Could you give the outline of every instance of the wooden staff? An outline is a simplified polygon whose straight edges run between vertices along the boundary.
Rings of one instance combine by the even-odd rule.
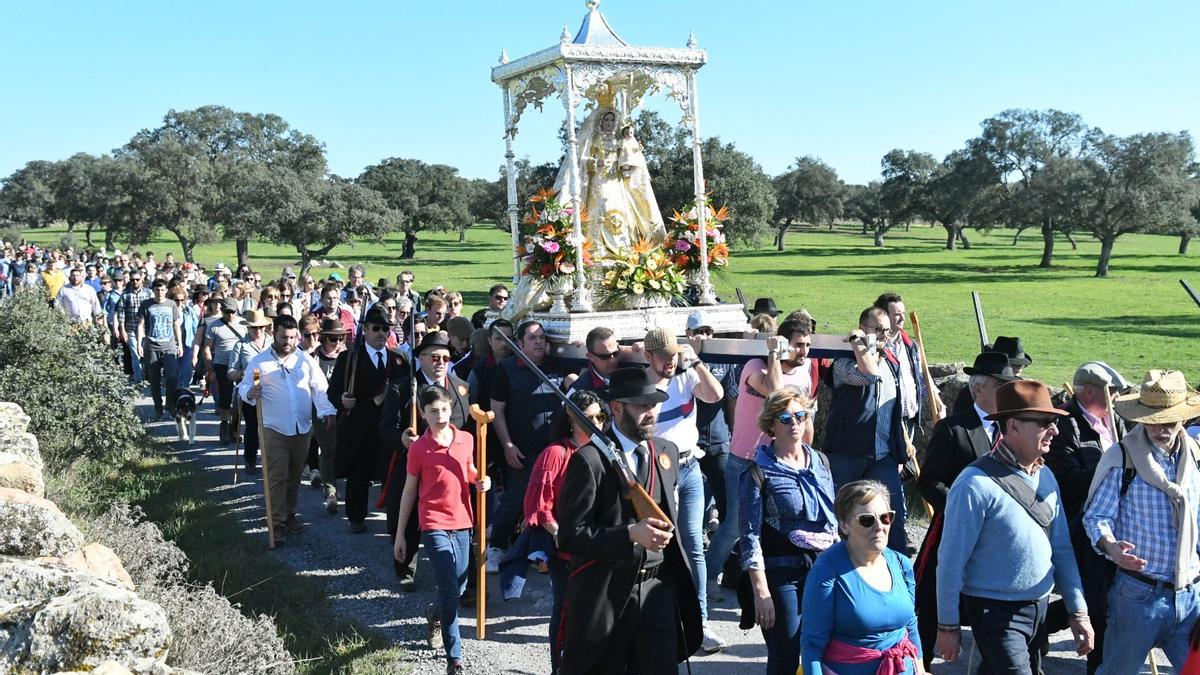
[[[486,593],[485,589],[486,579],[487,546],[486,537],[486,514],[485,510],[486,492],[477,489],[475,506],[477,519],[476,556],[476,605],[477,639],[486,639]],[[470,413],[476,424],[475,446],[476,454],[476,467],[481,477],[486,471],[486,438],[488,424],[494,420],[494,412],[484,411],[476,404],[471,404]]]
[[[939,391],[930,370],[923,339],[917,314],[914,310],[909,315],[919,352],[922,374],[925,380],[929,396],[928,403],[932,420],[936,423],[946,416],[946,412],[940,397]]]
[[[235,442],[233,450],[233,484],[238,484],[238,470],[239,454],[242,438],[239,432],[241,423],[240,414],[240,398],[237,392],[237,386],[231,384],[234,388],[232,400],[232,407],[229,425],[230,433],[234,435]]]
[[[916,456],[916,449],[912,442],[910,433],[905,422],[901,419],[901,424],[905,445],[907,455],[912,462],[914,480],[919,479],[921,473],[919,463]],[[924,505],[928,516],[932,518],[934,514],[932,506],[922,498],[921,500]]]
[[[257,415],[257,425],[259,436],[259,449],[262,459],[263,487],[267,520],[268,545],[270,549],[275,548],[274,528],[271,504],[270,483],[268,452],[264,431],[263,414],[263,396],[260,388],[258,400]],[[253,372],[253,383],[258,387],[261,383],[261,369],[255,368]]]

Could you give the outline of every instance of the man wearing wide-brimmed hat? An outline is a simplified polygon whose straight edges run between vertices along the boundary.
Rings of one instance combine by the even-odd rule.
[[[237,343],[232,351],[227,365],[229,381],[236,387],[247,374],[246,367],[251,360],[270,346],[271,340],[265,329],[272,324],[271,319],[267,318],[262,310],[247,310],[241,314],[248,333]],[[255,475],[257,471],[257,461],[260,442],[257,423],[257,406],[242,400],[240,404],[242,419],[245,423],[244,448],[245,472],[249,475]],[[235,436],[238,430],[232,429]]]
[[[1002,673],[1039,673],[1049,596],[1052,588],[1064,598],[1079,655],[1092,650],[1093,634],[1055,478],[1050,471],[1043,470],[1043,459],[1056,432],[1056,419],[1066,414],[1053,406],[1046,385],[1035,381],[1019,380],[1002,384],[996,391],[996,411],[985,418],[998,424],[1000,437],[995,449],[963,470],[949,491],[945,513],[945,530],[938,550],[937,591],[938,631],[935,650],[950,662],[956,659],[961,649],[961,625],[970,625],[985,671]]]
[[[675,673],[677,664],[700,647],[702,631],[699,604],[687,559],[670,523],[636,516],[630,501],[621,496],[626,488],[616,463],[620,461],[671,521],[678,522],[675,488],[679,469],[679,450],[673,442],[655,435],[659,408],[669,396],[655,386],[646,368],[622,368],[615,370],[603,395],[614,413],[611,434],[614,452],[611,458],[591,443],[581,446],[570,459],[557,506],[559,549],[572,555],[572,574],[568,581],[562,615],[560,673]]]
[[[1117,571],[1109,597],[1108,641],[1099,674],[1137,673],[1151,648],[1160,647],[1177,671],[1182,669],[1189,650],[1189,634],[1200,615],[1200,557],[1197,553],[1200,498],[1200,446],[1184,432],[1184,422],[1200,414],[1200,395],[1189,389],[1182,372],[1153,370],[1146,374],[1137,392],[1116,398],[1113,404],[1116,413],[1136,426],[1116,445],[1109,448],[1101,459],[1092,482],[1084,518],[1085,529],[1098,550],[1116,564]]]
[[[337,432],[336,422],[332,425],[316,425],[314,430],[319,450],[319,469],[325,500],[325,507],[328,513],[337,513],[337,481],[336,462]],[[338,319],[330,316],[320,320],[319,326],[318,345],[312,354],[328,383],[338,356],[347,348],[348,332]]]

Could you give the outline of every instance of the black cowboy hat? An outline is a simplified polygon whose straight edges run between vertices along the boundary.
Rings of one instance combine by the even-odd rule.
[[[616,369],[612,375],[608,386],[603,392],[603,398],[607,401],[619,401],[624,403],[647,404],[664,402],[668,397],[667,393],[657,388],[650,379],[647,369],[638,367],[630,367]]]
[[[1021,379],[1014,374],[1007,355],[996,351],[987,351],[979,354],[975,359],[973,366],[964,368],[964,372],[968,375],[983,375],[990,376],[1003,381],[1013,381]]]
[[[767,314],[775,318],[779,313],[773,298],[757,298],[751,311],[751,315],[763,314]]]
[[[385,314],[381,305],[375,304],[369,309],[362,321],[362,325],[371,324],[389,327],[394,326],[394,321]]]
[[[421,356],[425,350],[441,348],[450,351],[450,344],[448,334],[442,331],[436,331],[427,334],[420,344],[414,351],[414,356]]]
[[[1025,353],[1020,337],[1009,337],[999,336],[992,345],[985,347],[989,350],[1006,354],[1010,363],[1015,366],[1027,366],[1032,364],[1032,358]]]

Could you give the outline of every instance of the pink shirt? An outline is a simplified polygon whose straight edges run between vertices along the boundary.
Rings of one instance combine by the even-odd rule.
[[[730,452],[741,459],[752,461],[757,447],[770,439],[758,429],[758,417],[761,413],[766,398],[749,386],[748,381],[752,375],[766,373],[766,362],[762,359],[754,359],[747,362],[743,368],[739,384],[739,391],[734,412],[734,426],[730,444]],[[812,369],[817,368],[817,362],[810,357],[804,364],[796,368],[790,373],[783,373],[782,386],[792,387],[804,395],[810,397],[813,379]]]
[[[471,474],[473,439],[470,434],[451,426],[454,436],[450,446],[440,446],[428,430],[409,446],[406,469],[408,474],[417,476],[419,480],[417,507],[420,531],[470,529],[473,525],[473,518],[470,495],[470,486],[476,477]]]
[[[541,527],[552,522],[557,523],[555,512],[557,500],[564,482],[567,465],[576,448],[569,438],[549,445],[540,453],[534,464],[524,498],[524,512],[526,525]]]

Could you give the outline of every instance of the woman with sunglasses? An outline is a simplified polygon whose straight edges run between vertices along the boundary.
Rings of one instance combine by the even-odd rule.
[[[796,674],[801,654],[801,605],[805,581],[819,553],[837,542],[833,481],[826,457],[802,442],[811,424],[811,401],[791,387],[784,387],[768,395],[757,421],[759,429],[773,440],[757,448],[755,459],[739,480],[740,563],[746,572],[737,592],[743,609],[742,628],[760,625],[768,651],[767,674]],[[752,595],[753,621],[749,616],[751,606],[746,596]]]
[[[888,548],[888,538],[895,516],[890,506],[890,493],[881,482],[865,480],[848,483],[837,492],[834,507],[843,541],[831,547],[817,559],[805,583],[803,606],[802,654],[804,675],[819,675],[832,671],[841,675],[924,674],[914,605],[915,583],[912,564],[908,557]]]
[[[540,453],[533,466],[524,500],[525,527],[529,532],[538,534],[529,536],[530,562],[536,557],[539,571],[549,570],[553,596],[549,627],[549,636],[551,649],[552,673],[557,673],[559,660],[555,646],[559,630],[560,615],[570,568],[570,555],[558,552],[555,544],[558,533],[556,506],[564,480],[568,463],[577,448],[589,442],[590,434],[586,427],[564,408],[560,411],[553,424],[552,437],[558,439]],[[580,390],[573,393],[570,399],[583,413],[593,425],[603,430],[608,422],[600,396],[592,391]],[[502,580],[507,576],[502,567]]]

